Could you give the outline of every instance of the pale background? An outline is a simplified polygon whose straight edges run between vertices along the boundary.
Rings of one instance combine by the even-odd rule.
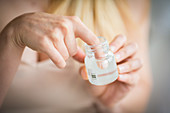
[[[170,113],[170,0],[152,0],[151,20],[150,40],[150,58],[153,76],[154,85],[151,97],[147,111],[147,113]]]

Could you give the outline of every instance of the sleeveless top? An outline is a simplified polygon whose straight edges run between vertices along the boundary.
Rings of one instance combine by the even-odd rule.
[[[88,93],[87,89],[87,85],[83,79],[81,77],[79,73],[79,68],[81,64],[75,61],[71,58],[67,60],[67,64],[66,68],[62,69],[57,68],[50,59],[41,62],[37,62],[37,53],[34,51],[28,48],[27,47],[24,51],[22,58],[21,63],[18,69],[11,85],[5,98],[4,102],[0,111],[3,113],[96,113],[100,112],[96,110],[94,102],[94,98]]]

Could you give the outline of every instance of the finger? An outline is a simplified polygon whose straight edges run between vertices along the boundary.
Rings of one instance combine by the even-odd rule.
[[[125,73],[127,73],[132,71],[137,70],[142,67],[142,65],[141,60],[137,59],[133,59],[135,60],[130,60],[122,64],[119,64],[118,66],[118,70],[120,74]]]
[[[51,45],[48,49],[48,51],[46,51],[46,53],[49,57],[54,63],[57,67],[62,68],[64,68],[66,65],[66,63],[63,57],[62,56],[54,46],[55,45]]]
[[[110,43],[110,50],[114,53],[120,49],[125,43],[127,40],[126,36],[122,35],[117,35],[115,39],[111,42]]]
[[[108,61],[106,59],[105,49],[104,46],[106,46],[107,40],[106,39],[102,37],[98,37],[99,41],[100,39],[100,44],[92,45],[93,46],[89,45],[86,44],[85,46],[87,55],[89,52],[91,54],[93,51],[94,55],[94,56],[96,60],[96,62],[99,68],[103,69],[108,67]]]
[[[136,43],[131,43],[127,45],[121,49],[116,53],[115,54],[115,58],[117,63],[118,63],[133,55],[135,53],[136,53],[138,47]]]
[[[66,35],[64,40],[68,50],[70,56],[74,56],[77,52],[77,46],[74,34],[74,32],[70,29]]]
[[[82,77],[84,80],[88,80],[88,77],[87,72],[85,66],[82,66],[80,69],[80,73]]]
[[[67,60],[69,56],[69,54],[63,39],[64,39],[64,37],[61,30],[57,29],[56,28],[52,34],[52,36],[54,44],[55,47],[62,56],[64,59],[65,60]]]
[[[84,25],[79,18],[74,16],[75,17],[69,17],[73,23],[74,28],[75,36],[80,38],[81,39],[86,43],[89,45],[94,45],[99,43],[99,40],[95,34],[87,28],[88,27]]]
[[[83,50],[79,47],[78,47],[76,55],[73,56],[73,58],[81,63],[84,63],[85,54]]]
[[[70,56],[74,56],[77,52],[77,46],[74,33],[72,24],[69,20],[65,19],[61,26],[63,32],[65,37],[64,36],[64,41]]]
[[[139,76],[138,74],[134,72],[135,73],[121,74],[120,74],[117,80],[124,83],[131,85],[135,85],[137,82],[138,84]]]
[[[74,31],[75,35],[81,39],[88,45],[96,45],[100,44],[100,40],[101,39],[97,38],[97,36],[84,25],[79,18],[75,17],[72,17],[71,19],[73,23]],[[103,58],[103,52],[101,50],[97,49],[95,53],[95,57],[98,59]],[[99,65],[103,63],[98,63],[100,68],[106,68],[107,65],[104,66],[106,67],[101,67],[104,65]]]

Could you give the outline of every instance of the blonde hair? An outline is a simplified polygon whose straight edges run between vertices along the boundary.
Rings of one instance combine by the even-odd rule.
[[[58,15],[71,16],[78,16],[87,27],[91,30],[98,36],[102,36],[106,38],[109,42],[118,34],[125,34],[126,36],[126,30],[125,25],[123,22],[122,15],[120,15],[120,7],[122,7],[122,6],[126,8],[127,11],[126,2],[119,2],[123,0],[51,0],[51,4],[47,12],[50,13]],[[83,44],[81,40],[78,40],[78,44],[81,48]]]

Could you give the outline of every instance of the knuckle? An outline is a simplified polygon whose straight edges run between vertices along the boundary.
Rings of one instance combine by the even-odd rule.
[[[47,41],[47,36],[42,36],[39,40],[40,47],[44,47],[43,48],[47,46],[46,39]]]
[[[53,31],[51,35],[53,36],[51,37],[53,41],[57,43],[62,41],[63,38],[60,36],[58,36],[58,33],[54,32]]]
[[[70,21],[66,19],[63,19],[61,23],[61,26],[63,30],[67,33],[68,33],[68,32],[72,27],[72,25]]]
[[[63,40],[63,35],[61,30],[57,28],[55,28],[51,33],[51,37],[54,42],[61,42],[59,41]]]
[[[47,42],[50,42],[46,39],[49,37],[45,36],[43,36],[39,38],[38,47],[39,45],[39,51],[46,53],[47,53],[47,51],[49,47],[49,43]]]
[[[65,27],[70,27],[72,23],[71,22],[69,19],[65,18],[63,19],[62,20],[62,26]]]

